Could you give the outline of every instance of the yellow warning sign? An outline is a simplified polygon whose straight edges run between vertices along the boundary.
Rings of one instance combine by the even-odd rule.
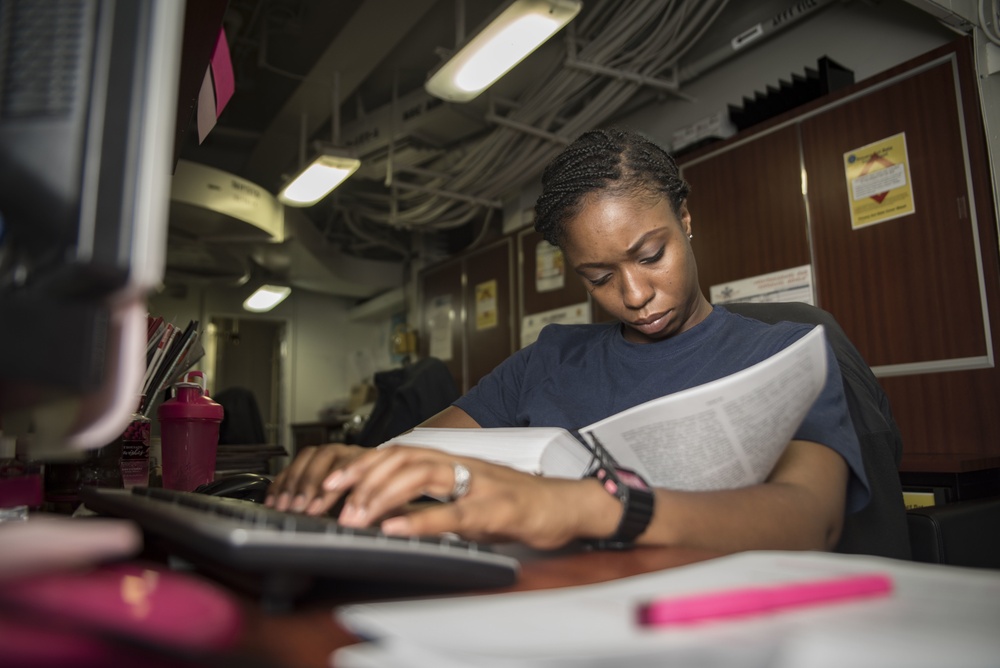
[[[885,139],[844,153],[844,164],[851,216],[852,230],[914,213],[915,208],[904,132]]]
[[[476,330],[483,330],[497,326],[498,322],[497,301],[497,282],[496,279],[480,283],[475,286],[475,298]]]

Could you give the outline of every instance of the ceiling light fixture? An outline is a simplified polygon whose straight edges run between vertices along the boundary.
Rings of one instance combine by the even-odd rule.
[[[292,289],[288,286],[280,286],[265,284],[260,287],[244,301],[243,306],[244,309],[251,312],[260,313],[269,311],[283,301],[290,293]]]
[[[326,150],[317,155],[312,162],[298,173],[279,193],[278,198],[285,205],[297,207],[308,207],[318,202],[350,176],[360,167],[360,160]]]
[[[427,92],[442,99],[453,102],[468,102],[476,97],[556,33],[577,15],[583,4],[578,0],[515,0],[493,18],[490,23],[463,46],[445,63],[430,76],[425,85]]]
[[[306,145],[308,129],[307,117],[303,114],[301,127],[299,164],[304,166],[278,194],[278,200],[286,205],[296,207],[307,207],[317,203],[349,177],[360,167],[361,161],[348,152],[338,148],[340,144],[340,121],[339,72],[334,72],[331,109],[332,144],[314,142],[316,156],[309,165],[305,165]]]

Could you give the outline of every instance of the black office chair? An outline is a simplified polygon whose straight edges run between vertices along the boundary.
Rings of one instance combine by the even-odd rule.
[[[912,509],[907,512],[907,517],[914,561],[969,567],[1000,569],[1000,532],[996,531],[1000,524],[1000,497],[989,497],[950,502],[940,505]]]
[[[460,394],[452,375],[446,364],[438,358],[428,357],[399,368],[380,372],[373,375],[377,394],[375,404],[370,415],[354,443],[373,448],[389,439],[407,431],[450,405]]]
[[[898,470],[902,454],[902,441],[899,429],[892,415],[888,399],[868,365],[832,315],[823,310],[804,303],[790,302],[786,303],[737,303],[724,305],[729,311],[769,323],[784,321],[823,325],[841,369],[849,411],[860,441],[863,464],[871,487],[871,500],[864,509],[846,517],[841,537],[835,551],[840,552],[883,556],[910,560],[911,547]]]
[[[251,390],[241,387],[231,387],[219,392],[212,398],[224,408],[223,420],[220,426],[219,444],[238,444],[242,445],[263,444],[267,442],[262,415],[254,394]]]

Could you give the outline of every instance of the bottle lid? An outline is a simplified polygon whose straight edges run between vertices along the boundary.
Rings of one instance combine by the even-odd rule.
[[[224,410],[222,406],[208,397],[205,392],[205,381],[203,373],[198,370],[184,375],[184,379],[174,385],[175,396],[161,404],[157,412],[159,420],[176,420],[197,419],[222,421],[224,414]]]

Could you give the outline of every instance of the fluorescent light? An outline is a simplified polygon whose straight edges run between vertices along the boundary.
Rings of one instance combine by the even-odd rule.
[[[361,166],[359,159],[325,153],[318,156],[289,183],[278,195],[279,201],[290,206],[303,207],[310,206],[319,201],[356,171]]]
[[[291,293],[291,288],[287,286],[277,286],[264,284],[244,301],[243,308],[248,311],[255,312],[265,312],[270,310],[285,299]]]
[[[486,27],[461,48],[454,56],[431,75],[425,85],[427,92],[437,97],[454,102],[466,102],[472,100],[541,45],[577,15],[583,4],[578,0],[516,0],[505,9]]]

